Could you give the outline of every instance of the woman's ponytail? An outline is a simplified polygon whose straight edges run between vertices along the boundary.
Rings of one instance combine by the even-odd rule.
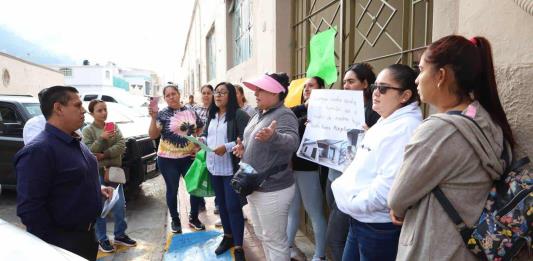
[[[495,77],[491,46],[487,39],[480,37],[474,37],[469,40],[461,36],[451,35],[442,38],[431,44],[426,52],[426,61],[435,65],[439,68],[449,65],[455,76],[458,86],[452,90],[459,99],[463,101],[469,99],[472,93],[475,99],[482,105],[489,114],[494,122],[502,128],[505,139],[514,147],[515,141],[509,124],[499,98]]]
[[[474,37],[469,41],[476,46],[479,52],[480,60],[480,72],[477,81],[479,83],[474,86],[474,96],[489,113],[494,121],[502,128],[504,136],[511,145],[513,147],[515,143],[511,128],[500,100],[497,87],[492,56],[492,49],[490,44],[486,38],[482,37]]]

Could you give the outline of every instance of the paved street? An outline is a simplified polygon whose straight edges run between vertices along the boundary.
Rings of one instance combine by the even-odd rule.
[[[164,182],[161,175],[142,184],[142,193],[134,200],[127,202],[127,208],[126,213],[128,224],[127,234],[138,242],[138,246],[133,248],[120,247],[116,254],[109,254],[99,253],[99,260],[111,261],[130,260],[161,260],[163,255],[166,239],[166,230],[165,223],[167,216],[166,204],[164,199],[165,191]],[[16,215],[16,194],[12,191],[3,191],[0,197],[0,217],[10,223],[18,226],[23,227],[19,219]],[[110,219],[107,226],[108,234],[111,240],[113,235],[113,224]]]
[[[213,198],[207,198],[207,211],[200,214],[200,218],[206,225],[207,231],[193,235],[191,230],[188,226],[187,217],[189,211],[188,196],[182,180],[179,193],[180,201],[188,204],[179,204],[184,235],[172,234],[168,229],[170,221],[168,215],[165,200],[165,188],[163,178],[159,176],[142,184],[142,193],[134,200],[127,201],[127,207],[128,235],[138,241],[138,246],[131,248],[119,247],[116,252],[110,254],[99,252],[97,260],[107,261],[146,260],[153,261],[192,260],[196,261],[205,260],[232,260],[231,253],[216,258],[213,253],[221,238],[218,234],[223,232],[214,226],[219,216],[213,214],[214,207]],[[16,215],[16,194],[12,191],[3,191],[0,197],[0,217],[10,223],[23,227]],[[247,260],[265,260],[260,243],[254,233],[250,219],[246,224],[244,244]],[[300,231],[297,236],[297,244],[308,257],[312,257],[313,245]],[[113,224],[110,219],[107,226],[108,234],[112,240]],[[245,206],[245,213],[249,212]]]
[[[17,216],[16,215],[16,193],[12,191],[3,189],[1,192],[0,197],[0,218],[1,218],[9,223],[13,224],[20,227],[24,227]]]

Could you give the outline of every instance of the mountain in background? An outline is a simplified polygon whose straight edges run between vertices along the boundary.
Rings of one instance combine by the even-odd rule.
[[[75,64],[74,60],[70,58],[65,55],[58,54],[43,48],[20,37],[19,36],[3,27],[0,27],[0,52],[2,52],[19,58],[25,60],[38,64],[46,65],[59,64]]]

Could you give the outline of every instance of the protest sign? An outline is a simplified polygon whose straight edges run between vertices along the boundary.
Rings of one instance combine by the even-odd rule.
[[[336,27],[335,27],[316,34],[311,38],[309,47],[310,49],[309,64],[306,73],[306,77],[310,78],[314,76],[319,76],[329,85],[335,83],[337,80],[337,69],[335,61],[335,43]]]
[[[307,80],[307,78],[302,78],[298,79],[292,80],[289,87],[287,96],[284,101],[285,106],[289,108],[292,107],[296,106],[301,104],[303,90],[304,90],[305,83]]]
[[[355,156],[356,149],[364,134],[363,125],[365,122],[363,92],[359,91],[333,90],[313,90],[309,101],[308,114],[308,121],[304,135],[299,148],[297,152],[297,156],[302,158],[337,170],[342,171],[348,166]]]

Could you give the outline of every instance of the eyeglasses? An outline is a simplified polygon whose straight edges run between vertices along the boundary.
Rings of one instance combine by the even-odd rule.
[[[224,96],[228,94],[228,92],[223,92],[215,91],[214,94],[216,96]]]
[[[377,89],[378,90],[380,94],[386,94],[386,93],[388,89],[392,89],[400,91],[403,91],[403,89],[401,88],[384,85],[378,84],[371,84],[370,87],[372,92],[373,92]]]

